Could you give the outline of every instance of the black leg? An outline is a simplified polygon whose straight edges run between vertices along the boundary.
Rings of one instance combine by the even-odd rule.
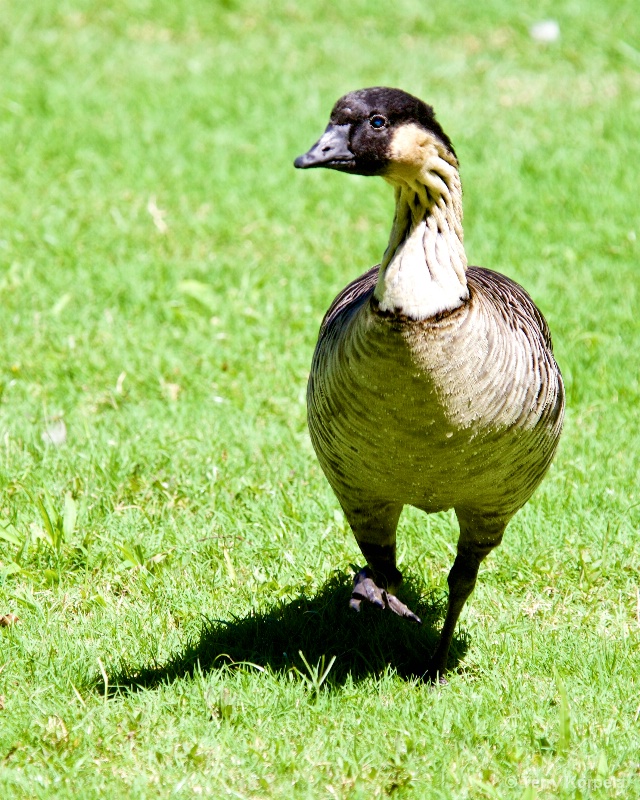
[[[367,562],[367,566],[356,573],[350,606],[353,610],[360,611],[362,600],[381,609],[389,609],[398,615],[420,624],[420,619],[405,605],[394,594],[402,580],[402,576],[396,565],[396,529],[402,506],[383,505],[357,509],[349,509],[343,504],[344,510],[360,548]]]
[[[435,681],[442,681],[446,668],[449,651],[455,628],[462,609],[474,588],[481,559],[474,554],[462,554],[458,553],[448,577],[449,593],[446,616],[435,653],[431,659],[428,670],[429,679]]]
[[[427,672],[427,677],[433,681],[446,682],[443,677],[446,670],[449,651],[455,628],[461,612],[475,585],[480,564],[492,549],[500,543],[506,525],[504,521],[497,522],[493,519],[490,524],[485,520],[459,518],[461,531],[458,546],[458,553],[448,577],[449,593],[446,616],[435,653],[432,657]]]
[[[360,549],[368,564],[373,572],[373,576],[382,587],[393,593],[397,590],[402,581],[402,575],[396,565],[396,544],[381,545],[363,541],[358,541]]]

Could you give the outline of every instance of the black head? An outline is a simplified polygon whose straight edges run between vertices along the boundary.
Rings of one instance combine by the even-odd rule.
[[[327,129],[318,142],[306,153],[295,160],[294,165],[299,168],[323,167],[363,175],[383,175],[394,158],[394,142],[399,130],[412,126],[425,132],[435,139],[455,157],[455,152],[449,139],[437,121],[432,107],[415,97],[399,89],[380,87],[373,87],[352,92],[341,98],[334,106]]]

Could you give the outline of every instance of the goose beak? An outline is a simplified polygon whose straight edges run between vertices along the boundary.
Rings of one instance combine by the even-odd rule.
[[[349,146],[350,125],[346,124],[336,125],[329,124],[321,138],[304,154],[295,159],[294,164],[296,168],[305,169],[319,167],[348,171],[355,166],[355,157]]]

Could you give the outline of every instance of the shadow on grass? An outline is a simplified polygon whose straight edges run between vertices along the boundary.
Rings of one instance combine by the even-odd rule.
[[[114,693],[142,688],[149,688],[193,674],[198,669],[204,672],[227,668],[231,663],[248,662],[270,669],[274,673],[285,673],[294,666],[302,667],[300,650],[312,666],[323,657],[338,656],[328,679],[329,684],[340,685],[350,676],[355,680],[381,674],[389,666],[407,680],[422,676],[436,644],[446,604],[435,597],[421,597],[415,584],[410,579],[403,584],[401,597],[423,619],[421,626],[402,619],[392,613],[366,607],[358,614],[348,608],[352,578],[338,573],[328,580],[314,597],[300,596],[294,600],[280,603],[266,611],[227,621],[206,620],[197,640],[188,643],[183,652],[176,655],[164,665],[125,667],[117,674],[109,675],[109,690]],[[466,652],[467,644],[464,635],[454,638],[448,667],[453,670]],[[93,685],[104,692],[104,681],[100,680]]]

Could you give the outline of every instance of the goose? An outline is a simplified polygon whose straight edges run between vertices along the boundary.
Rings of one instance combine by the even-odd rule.
[[[319,463],[343,510],[367,565],[356,573],[349,605],[357,612],[365,602],[419,624],[420,618],[395,595],[403,577],[396,563],[396,529],[403,506],[410,505],[428,513],[454,509],[460,527],[456,555],[449,574],[446,613],[435,652],[425,665],[424,679],[443,683],[453,634],[461,612],[476,583],[480,563],[501,541],[508,522],[531,496],[548,469],[558,445],[564,417],[564,387],[546,321],[523,287],[498,272],[467,264],[462,227],[462,193],[456,152],[429,105],[400,89],[374,87],[351,92],[337,101],[321,139],[293,162],[296,169],[325,168],[365,176],[380,176],[395,189],[395,212],[388,245],[380,263],[349,284],[337,296],[324,316],[312,361],[307,390],[308,428]]]

